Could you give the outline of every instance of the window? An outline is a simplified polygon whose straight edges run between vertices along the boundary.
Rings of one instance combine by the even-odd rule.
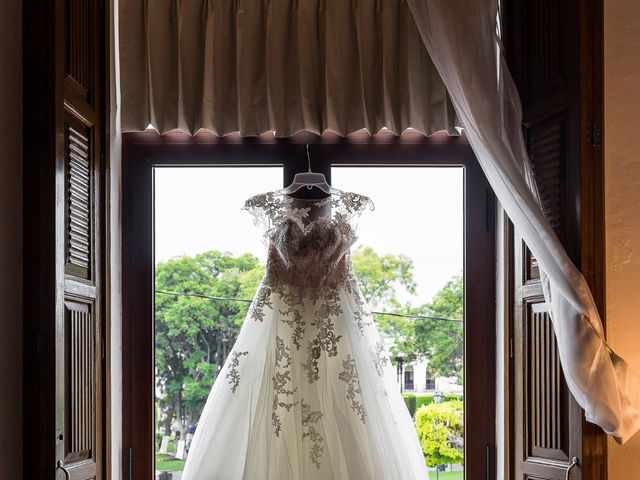
[[[410,391],[414,390],[414,371],[412,366],[407,366],[406,368],[405,366],[404,377],[404,389]]]
[[[435,380],[431,375],[431,374],[428,368],[425,371],[425,379],[426,377],[425,386],[425,390],[429,391],[433,391],[436,387]]]
[[[124,352],[125,374],[128,380],[123,395],[125,409],[124,438],[134,450],[132,467],[136,478],[152,478],[155,462],[155,449],[164,447],[154,433],[156,379],[153,346],[155,342],[154,309],[154,203],[154,170],[171,166],[209,166],[221,172],[231,166],[254,180],[257,175],[255,167],[266,168],[270,176],[279,171],[283,174],[283,183],[288,184],[295,171],[306,170],[304,145],[284,142],[239,141],[237,145],[226,141],[181,143],[165,139],[149,142],[149,134],[125,135],[124,156],[128,169],[124,171],[125,188],[124,197],[125,219],[123,244],[125,303],[123,325],[126,338]],[[390,167],[458,167],[464,172],[464,240],[465,299],[464,332],[475,340],[465,343],[465,378],[474,380],[466,386],[465,409],[475,412],[475,418],[465,418],[465,471],[471,478],[486,471],[486,445],[494,445],[494,368],[487,367],[494,364],[494,303],[485,300],[494,297],[493,204],[485,182],[469,148],[463,140],[421,139],[414,143],[395,140],[373,142],[367,138],[360,143],[354,140],[315,144],[312,148],[314,171],[324,171],[330,180],[333,166],[336,177],[340,175],[344,166],[366,179],[366,169],[384,169]],[[425,383],[411,366],[405,367],[402,375],[403,389],[413,391]],[[402,214],[411,219],[420,219],[421,207],[416,203],[407,205]],[[191,425],[187,421],[184,442],[180,447],[185,449]],[[270,190],[273,180],[265,179],[265,190]],[[230,182],[220,174],[215,182]],[[242,174],[234,181],[242,183]]]

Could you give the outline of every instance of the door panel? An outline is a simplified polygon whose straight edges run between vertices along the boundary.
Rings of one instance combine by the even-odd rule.
[[[66,389],[65,422],[66,437],[64,457],[64,464],[68,465],[72,463],[95,459],[96,449],[96,380],[96,344],[95,337],[96,327],[93,303],[67,300],[65,304],[65,326],[66,340],[65,351],[66,355],[65,364]],[[95,462],[93,470],[95,476]]]
[[[25,449],[25,479],[69,478],[76,480],[102,479],[104,463],[104,347],[103,243],[101,231],[104,220],[103,194],[105,130],[103,118],[105,95],[103,90],[106,60],[105,29],[107,19],[104,3],[97,0],[45,0],[26,3],[24,11],[24,75],[25,85],[24,130],[33,134],[25,136],[25,226],[26,250],[36,252],[25,261],[25,327],[26,331],[25,362],[34,374],[25,384],[25,442],[34,449]]]
[[[513,335],[514,341],[513,377],[514,401],[514,443],[512,452],[514,463],[514,479],[536,478],[542,480],[564,480],[567,469],[573,457],[581,457],[581,410],[569,392],[561,370],[553,326],[543,298],[541,285],[534,266],[536,262],[520,238],[516,237],[517,253],[521,260],[514,265],[517,272]],[[572,480],[581,479],[579,471],[574,469]],[[536,278],[526,278],[533,271]]]

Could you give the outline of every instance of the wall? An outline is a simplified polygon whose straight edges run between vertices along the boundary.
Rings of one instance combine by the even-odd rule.
[[[14,0],[0,0],[0,237],[0,417],[2,424],[0,431],[0,479],[20,479],[22,475],[22,287],[22,98],[21,76],[22,70],[21,43],[21,2]]]
[[[605,26],[605,155],[606,277],[606,313],[608,337],[612,345],[631,365],[634,370],[640,372],[640,260],[640,2],[636,0],[608,0],[604,2]],[[640,472],[640,433],[621,447],[610,441],[608,459],[610,480],[630,478],[629,472]]]

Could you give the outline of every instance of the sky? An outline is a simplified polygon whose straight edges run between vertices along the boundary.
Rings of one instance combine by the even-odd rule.
[[[336,188],[368,195],[375,204],[375,211],[364,211],[358,223],[358,241],[355,246],[369,246],[379,253],[403,254],[413,260],[417,292],[416,296],[399,295],[400,299],[418,305],[430,301],[435,293],[453,276],[462,272],[463,260],[463,169],[455,167],[333,167],[332,184]],[[241,208],[247,198],[253,195],[282,187],[282,169],[277,167],[234,168],[220,167],[160,167],[155,169],[155,246],[156,262],[183,255],[192,255],[214,249],[238,255],[248,252],[264,261],[266,252],[259,229],[253,223],[251,216]]]

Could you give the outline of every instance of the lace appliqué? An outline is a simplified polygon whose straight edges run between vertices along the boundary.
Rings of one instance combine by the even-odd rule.
[[[258,289],[249,310],[249,317],[256,321],[263,322],[265,315],[264,307],[267,307],[272,310],[273,306],[271,299],[270,299],[272,291],[269,285],[262,283]]]
[[[291,197],[280,195],[275,195],[272,191],[254,196],[246,200],[244,207],[254,218],[255,225],[262,225],[268,228],[280,224],[285,217],[293,218],[300,222],[308,216],[309,208],[292,208],[291,204],[293,200]]]
[[[347,386],[347,399],[351,401],[351,408],[360,418],[363,424],[365,423],[366,415],[365,409],[361,402],[361,392],[355,359],[351,355],[347,355],[347,359],[342,362],[343,370],[339,375],[339,379],[345,382]]]
[[[315,327],[317,331],[315,337],[307,346],[307,361],[301,365],[307,373],[309,384],[319,379],[318,361],[323,351],[330,357],[335,357],[338,353],[338,344],[342,336],[335,334],[335,322],[343,312],[340,303],[340,295],[338,289],[326,287],[318,288],[306,293],[315,307],[317,306],[311,326]],[[299,351],[302,346],[301,342],[305,335],[306,327],[302,289],[283,285],[273,279],[266,279],[259,289],[252,304],[249,315],[253,320],[262,322],[266,314],[265,309],[275,309],[270,295],[275,293],[288,308],[279,309],[279,320],[289,326],[292,330],[291,342]]]
[[[284,408],[288,413],[298,402],[292,401],[284,401],[283,399],[289,400],[295,393],[297,389],[291,386],[291,370],[290,368],[292,360],[289,347],[286,346],[282,338],[276,335],[276,349],[275,353],[276,357],[275,362],[276,369],[272,379],[274,391],[272,406],[272,424],[274,428],[274,434],[279,437],[282,427],[281,419],[278,414],[278,408]]]
[[[281,416],[283,411],[289,412],[300,402],[304,439],[310,439],[309,457],[318,469],[324,449],[322,436],[318,433],[316,425],[322,417],[321,411],[312,411],[311,406],[300,399],[296,400],[297,390],[292,381],[292,349],[299,351],[306,341],[307,359],[302,365],[310,384],[320,379],[319,361],[324,353],[328,357],[337,357],[341,335],[336,335],[336,325],[344,314],[341,305],[341,289],[346,287],[350,294],[358,290],[351,270],[348,251],[356,239],[354,218],[367,207],[373,208],[373,203],[365,196],[348,192],[342,192],[314,203],[316,207],[331,206],[331,216],[317,216],[309,221],[310,208],[295,208],[292,198],[272,192],[255,196],[246,201],[244,208],[253,215],[256,224],[261,224],[268,228],[265,237],[269,245],[266,275],[250,307],[249,318],[262,323],[269,317],[266,312],[277,310],[279,321],[291,328],[291,336],[287,344],[280,336],[276,336],[275,355],[275,367],[272,379],[273,385],[272,422],[275,436],[279,438],[283,428]],[[353,410],[364,424],[366,416],[361,397],[361,392],[355,360],[348,354],[338,378],[346,383],[346,394]],[[354,319],[362,336],[372,321],[361,296],[355,295]],[[313,313],[304,311],[312,306]]]
[[[363,195],[351,192],[343,192],[341,198],[342,204],[347,212],[351,214],[360,212],[368,206],[372,209],[374,208],[373,203],[370,198]]]
[[[317,330],[314,339],[307,344],[307,361],[301,365],[307,373],[309,383],[319,380],[319,371],[318,362],[322,352],[326,352],[327,356],[334,357],[338,355],[338,344],[343,335],[335,335],[335,322],[343,313],[340,303],[340,295],[338,289],[326,287],[314,289],[306,294],[311,301],[315,308],[314,318],[310,325]],[[249,315],[253,320],[262,322],[266,314],[265,308],[273,310],[274,306],[271,295],[275,294],[288,307],[279,309],[279,320],[290,327],[292,332],[291,343],[300,351],[306,331],[303,297],[303,290],[294,287],[282,285],[273,279],[267,279],[259,289],[252,304]],[[283,349],[285,344],[281,339]]]
[[[283,287],[280,287],[278,292],[282,300],[288,308],[279,310],[280,315],[280,319],[292,329],[292,343],[296,346],[296,350],[301,349],[301,341],[304,335],[306,323],[304,319],[303,310],[302,291],[293,291],[285,292]]]
[[[292,341],[298,351],[301,347],[301,341],[304,335],[306,322],[305,323],[303,312],[303,298],[301,290],[288,290],[281,284],[265,279],[258,289],[249,311],[249,317],[255,321],[263,322],[266,314],[265,307],[273,311],[274,307],[271,297],[274,292],[288,308],[284,309],[279,309],[280,320],[292,329]]]
[[[345,286],[348,293],[352,295],[357,307],[353,314],[354,319],[361,335],[365,336],[365,328],[373,325],[373,321],[370,315],[365,308],[365,302],[358,290],[356,284],[356,279],[351,275]]]
[[[364,315],[362,311],[358,310],[354,312],[353,311],[354,318],[356,322],[356,324],[360,332],[363,337],[365,334],[365,326],[371,325],[372,324],[365,319],[368,318]]]
[[[253,196],[245,202],[244,209],[251,213],[257,225],[263,225],[268,228],[279,225],[286,218],[292,218],[301,224],[304,220],[308,218],[309,208],[292,208],[293,198],[276,192],[268,192]],[[373,210],[375,208],[371,199],[363,195],[351,192],[340,192],[315,202],[314,206],[321,207],[329,205],[337,212],[343,215],[343,219],[347,221],[354,215],[358,214],[368,207]]]
[[[315,203],[314,205],[320,207],[331,205],[333,208],[343,210],[350,214],[358,213],[365,209],[368,205],[372,210],[374,207],[373,203],[370,198],[363,195],[351,192],[341,192],[336,196],[330,196]]]
[[[235,393],[239,385],[240,381],[240,377],[238,369],[239,363],[239,357],[248,354],[248,351],[241,352],[233,352],[229,370],[226,375],[226,378],[228,378],[232,393]]]
[[[315,423],[316,425],[322,417],[322,413],[319,411],[312,411],[310,405],[301,400],[301,409],[303,433],[302,436],[303,440],[307,438],[311,441],[311,448],[309,454],[311,461],[319,470],[320,466],[320,459],[324,450],[323,443],[324,439],[316,429]]]
[[[384,345],[381,341],[377,341],[372,352],[371,351],[373,361],[376,369],[381,378],[384,374],[384,367],[389,364],[389,359],[386,354]]]
[[[303,369],[307,372],[308,382],[312,383],[319,380],[319,371],[318,362],[322,351],[326,352],[328,357],[333,357],[337,356],[338,350],[338,343],[343,336],[335,334],[335,325],[333,320],[337,319],[343,312],[340,303],[340,298],[337,289],[331,289],[327,288],[314,291],[312,297],[315,305],[319,298],[323,300],[319,308],[315,313],[315,318],[311,325],[317,328],[317,332],[316,337],[307,345],[307,362],[302,364]]]
[[[318,329],[318,333],[314,343],[320,346],[321,349],[327,353],[329,357],[333,357],[337,355],[337,345],[342,335],[335,336],[335,325],[332,320],[338,318],[343,312],[340,303],[339,292],[335,289],[327,289],[320,292],[323,300],[319,308],[315,313],[315,321],[310,324],[314,326]]]

